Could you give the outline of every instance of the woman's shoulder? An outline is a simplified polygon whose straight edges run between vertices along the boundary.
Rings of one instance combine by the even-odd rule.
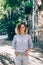
[[[30,34],[26,34],[27,37],[30,38],[31,38],[31,35]]]
[[[32,36],[30,34],[26,34],[26,36]]]

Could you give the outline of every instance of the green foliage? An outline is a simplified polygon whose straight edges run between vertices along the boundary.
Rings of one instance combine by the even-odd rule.
[[[25,14],[30,14],[32,10],[33,4],[32,2],[25,2]]]
[[[7,29],[6,28],[5,24],[4,19],[1,19],[0,22],[0,36],[2,34],[6,34]]]
[[[22,21],[24,19],[25,16],[25,12],[24,9],[25,9],[25,7],[28,7],[28,9],[26,9],[30,13],[32,8],[32,3],[31,2],[26,2],[27,0],[4,0],[5,1],[3,6],[6,12],[6,13],[4,12],[4,17],[3,17],[3,20],[1,21],[1,24],[0,24],[0,30],[1,32],[6,31],[8,33],[9,39],[11,38],[12,39],[14,34],[15,34],[14,30],[17,23]],[[24,6],[23,4],[25,4]],[[22,3],[23,2],[23,3]],[[19,10],[18,10],[19,9]],[[29,9],[29,10],[28,10]]]
[[[33,5],[33,3],[31,2],[26,2],[25,5],[27,7],[32,7]]]
[[[7,4],[6,3],[3,5],[4,9],[8,8],[7,7]]]
[[[5,0],[4,7],[5,9],[7,6],[12,8],[19,7],[22,1],[23,0]]]

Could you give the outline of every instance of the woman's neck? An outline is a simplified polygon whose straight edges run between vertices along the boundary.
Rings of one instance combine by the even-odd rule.
[[[20,33],[20,35],[25,35],[25,33]]]

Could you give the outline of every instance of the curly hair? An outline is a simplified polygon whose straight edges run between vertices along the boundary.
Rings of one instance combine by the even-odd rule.
[[[27,33],[27,26],[24,21],[23,23],[22,21],[22,23],[18,23],[16,26],[15,30],[16,34],[20,34],[20,29],[22,24],[25,26],[25,31],[23,32]]]

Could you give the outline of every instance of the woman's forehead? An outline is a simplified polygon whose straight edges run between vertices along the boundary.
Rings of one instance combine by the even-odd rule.
[[[21,24],[21,27],[24,27],[24,24]]]

